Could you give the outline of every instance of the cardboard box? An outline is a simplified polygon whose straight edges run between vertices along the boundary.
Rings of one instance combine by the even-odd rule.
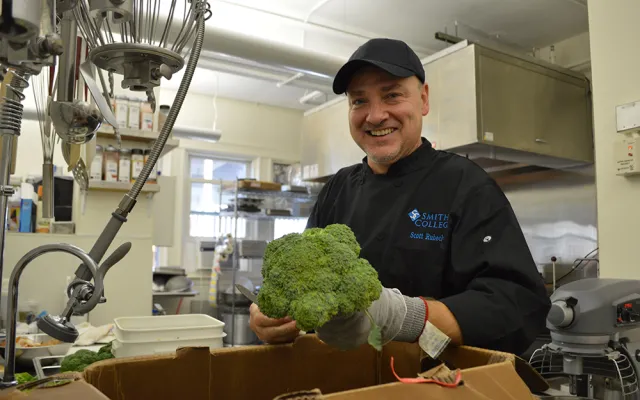
[[[81,380],[57,388],[36,390],[27,398],[40,399],[94,400],[165,399],[249,399],[254,400],[315,399],[344,400],[379,399],[418,399],[448,400],[452,399],[487,400],[512,400],[533,399],[532,391],[547,390],[546,382],[523,362],[513,355],[466,347],[452,347],[446,350],[442,357],[449,370],[441,365],[435,369],[428,367],[422,352],[416,344],[389,343],[380,354],[367,345],[352,351],[340,351],[323,344],[314,334],[298,337],[295,343],[286,345],[218,349],[211,352],[208,348],[180,348],[175,355],[165,355],[106,360],[95,364],[86,369]],[[394,361],[394,369],[399,377],[417,378],[418,374],[428,369],[427,377],[449,383],[459,367],[462,384],[450,388],[433,383],[400,383],[391,369],[391,356]]]

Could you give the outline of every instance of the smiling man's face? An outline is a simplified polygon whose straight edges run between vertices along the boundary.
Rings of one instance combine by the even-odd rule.
[[[347,89],[347,95],[349,103],[349,120],[351,136],[357,144],[368,155],[368,162],[374,173],[386,173],[390,165],[411,153],[421,145],[422,118],[429,112],[428,93],[428,86],[422,83],[414,76],[407,78],[397,78],[376,67],[368,67],[360,70],[351,80]]]

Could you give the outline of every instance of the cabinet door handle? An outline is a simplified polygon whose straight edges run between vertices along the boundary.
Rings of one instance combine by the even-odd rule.
[[[540,143],[544,143],[544,144],[548,143],[547,141],[542,139],[537,138],[536,137],[535,142]]]

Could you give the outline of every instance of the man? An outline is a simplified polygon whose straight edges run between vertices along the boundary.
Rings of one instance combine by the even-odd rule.
[[[429,141],[421,137],[422,119],[429,111],[429,93],[422,64],[416,54],[403,42],[389,39],[373,39],[362,45],[336,75],[333,87],[335,94],[347,93],[350,131],[353,139],[366,154],[363,163],[342,169],[325,185],[309,219],[308,227],[323,227],[333,223],[342,223],[351,227],[362,247],[361,257],[366,258],[377,271],[384,287],[381,297],[368,309],[382,330],[384,342],[392,340],[414,342],[421,336],[427,321],[451,338],[450,342],[522,354],[544,327],[550,304],[545,288],[508,200],[495,182],[478,166],[466,158],[433,149]],[[364,313],[336,318],[318,330],[317,335],[327,343],[345,349],[366,343],[371,323]],[[261,314],[257,305],[251,305],[251,327],[264,342],[279,343],[293,340],[299,333],[291,319],[272,320]]]

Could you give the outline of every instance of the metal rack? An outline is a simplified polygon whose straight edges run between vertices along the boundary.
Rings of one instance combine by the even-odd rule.
[[[269,215],[264,212],[248,212],[238,210],[238,200],[243,198],[260,199],[285,200],[292,203],[299,204],[311,204],[315,203],[317,196],[309,192],[300,192],[276,190],[266,190],[250,188],[241,188],[240,183],[243,179],[238,178],[232,182],[220,180],[219,203],[221,207],[223,203],[223,195],[228,195],[233,196],[233,211],[221,211],[217,213],[219,220],[219,226],[222,227],[222,217],[232,217],[234,226],[233,241],[234,251],[231,257],[232,263],[231,271],[232,275],[232,286],[234,294],[240,266],[240,262],[238,238],[238,218],[244,218],[250,220],[273,220],[277,218],[289,218],[293,219],[301,217],[292,215],[288,216],[284,215]],[[232,322],[230,331],[231,339],[231,346],[235,346],[235,325],[236,307],[234,301],[231,305]],[[216,289],[218,302],[220,301],[220,280],[218,280]]]

